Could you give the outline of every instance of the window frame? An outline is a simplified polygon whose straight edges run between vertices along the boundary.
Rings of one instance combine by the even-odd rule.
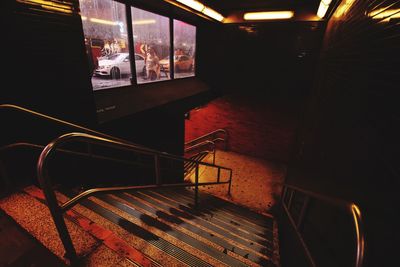
[[[169,28],[170,48],[169,46],[170,54],[169,52],[170,66],[173,66],[174,66],[174,20],[180,21],[192,26],[196,28],[195,39],[195,51],[197,51],[198,45],[197,34],[198,36],[198,24],[190,23],[185,20],[172,15],[162,11],[144,7],[138,2],[134,0],[129,1],[119,0],[109,0],[125,5],[125,15],[127,23],[128,52],[130,57],[135,59],[136,55],[134,46],[135,42],[133,31],[133,26],[131,22],[133,22],[132,12],[132,8],[136,8],[145,11],[149,12],[165,17],[169,19]],[[153,84],[161,82],[170,82],[178,80],[187,79],[192,79],[197,77],[197,57],[198,53],[196,52],[193,58],[194,62],[194,68],[193,75],[179,78],[175,78],[175,67],[169,67],[169,75],[170,79],[166,80],[159,80],[143,83],[137,83],[137,76],[135,60],[130,60],[131,76],[130,81],[130,85],[117,86],[113,87],[102,88],[101,90],[105,90],[130,87],[139,88],[144,85]],[[82,24],[83,40],[86,38]],[[91,81],[92,88],[93,92],[98,90],[93,90],[93,85]]]

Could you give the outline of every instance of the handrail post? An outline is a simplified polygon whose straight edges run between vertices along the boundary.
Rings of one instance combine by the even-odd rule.
[[[287,206],[288,210],[292,207],[291,206],[294,194],[294,190],[290,190],[289,194],[290,194]]]
[[[231,191],[232,177],[232,170],[230,170],[229,184],[228,187],[228,195],[231,196]]]
[[[196,208],[198,208],[198,191],[199,175],[199,165],[200,164],[196,163],[195,176],[195,203],[194,203]]]
[[[217,172],[217,182],[220,182],[220,175],[221,169],[222,168],[218,167]]]
[[[87,142],[87,148],[88,154],[91,158],[93,156],[93,152],[92,145],[91,143]],[[89,134],[89,132],[87,131],[84,132],[87,134]]]
[[[66,252],[64,256],[70,260],[72,266],[77,266],[78,262],[78,258],[70,236],[63,217],[62,211],[59,205],[52,187],[50,180],[49,180],[47,171],[43,174],[40,169],[38,173],[39,182],[40,184],[46,199],[46,202],[48,206],[59,234],[62,243]]]
[[[159,156],[160,155],[156,154],[154,156],[155,169],[155,173],[156,183],[157,185],[161,185],[161,178],[160,165],[160,161]]]
[[[228,133],[225,129],[224,131],[225,135],[224,142],[224,151],[227,151],[227,147]]]
[[[215,147],[214,149],[213,154],[213,164],[215,165],[216,151]]]
[[[301,228],[305,217],[310,200],[310,197],[308,196],[307,195],[303,203],[300,213],[297,223],[297,227],[299,230],[299,232]]]

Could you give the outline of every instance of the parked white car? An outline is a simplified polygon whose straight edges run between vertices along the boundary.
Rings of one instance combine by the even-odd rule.
[[[98,67],[95,71],[95,76],[108,76],[112,78],[119,78],[124,75],[130,75],[131,73],[130,62],[130,58],[129,53],[116,53],[111,55],[99,58],[98,63]],[[135,62],[137,73],[141,74],[145,73],[145,69],[144,58],[141,54],[135,54]]]

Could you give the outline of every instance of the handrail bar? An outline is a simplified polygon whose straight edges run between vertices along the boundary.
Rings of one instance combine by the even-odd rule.
[[[221,129],[218,129],[208,133],[196,138],[185,143],[185,145],[190,145],[190,144],[198,141],[210,136],[213,136],[218,133],[223,133],[225,137],[224,140],[226,142],[228,136],[228,132],[224,129],[220,128]]]
[[[133,143],[127,140],[117,137],[106,134],[92,129],[75,124],[70,122],[53,117],[48,115],[31,110],[23,107],[11,104],[0,104],[0,109],[7,109],[19,112],[28,114],[34,117],[37,117],[57,124],[66,126],[82,131],[86,133],[103,137],[108,139],[115,140],[121,142],[132,144],[139,146],[150,151],[158,151],[153,149]]]
[[[185,152],[188,152],[195,149],[203,146],[210,145],[212,148],[211,152],[212,151],[216,150],[215,149],[215,143],[212,141],[207,141],[209,140],[205,141],[204,141],[200,143],[193,145],[189,147],[185,148]]]
[[[91,152],[92,153],[86,152],[81,152],[64,149],[58,149],[56,150],[64,153],[81,156],[85,156],[96,159],[103,160],[111,161],[125,164],[134,165],[135,165],[132,161],[124,160],[105,156],[97,155]],[[0,147],[0,152],[6,150],[15,148],[20,147],[27,147],[42,150],[44,149],[45,145],[42,145],[25,142],[18,142],[16,143],[10,144]]]
[[[195,192],[194,196],[196,207],[198,204],[198,189],[199,185],[206,185],[206,183],[199,183],[199,165],[211,166],[218,169],[217,182],[214,184],[224,184],[228,183],[228,194],[230,194],[232,179],[232,169],[216,165],[184,158],[157,151],[152,152],[148,150],[133,144],[118,141],[84,133],[69,133],[60,136],[48,144],[42,151],[39,157],[37,165],[37,173],[38,179],[45,196],[47,204],[66,252],[66,256],[71,262],[74,265],[78,263],[77,255],[63,217],[63,213],[66,209],[71,207],[86,197],[97,192],[105,192],[119,189],[126,190],[127,188],[120,187],[110,188],[97,188],[86,191],[79,195],[72,201],[65,203],[61,207],[58,203],[47,168],[49,158],[57,151],[57,147],[66,143],[72,140],[86,142],[84,143],[98,144],[124,150],[140,152],[153,155],[155,168],[156,184],[154,187],[162,187],[160,172],[160,166],[159,157],[163,157],[171,159],[192,162],[196,164],[195,180],[195,184],[186,184],[183,186],[195,186]],[[229,180],[225,182],[220,182],[220,175],[221,169],[229,170]],[[130,189],[134,189],[134,187],[127,187]]]
[[[129,141],[100,132],[75,124],[59,119],[25,108],[16,105],[8,104],[0,104],[0,109],[8,109],[13,110],[24,113],[50,121],[54,122],[61,125],[65,125],[76,129],[84,131],[86,133],[99,136],[108,139],[117,141],[123,143],[130,144],[134,146],[138,149],[140,149],[144,152],[153,153],[158,153],[164,156],[169,156],[177,159],[179,157],[175,155],[166,152],[162,152],[143,146],[133,143]],[[182,160],[190,160],[181,156]]]
[[[176,183],[174,184],[167,184],[153,185],[131,186],[112,187],[102,188],[93,188],[82,192],[64,203],[60,207],[64,212],[70,209],[74,206],[79,203],[80,200],[87,198],[98,193],[108,193],[120,191],[138,190],[142,189],[165,188],[191,187],[196,185],[193,183]],[[212,182],[198,183],[198,186],[203,186],[221,184],[226,184],[230,181],[226,181],[224,182]]]
[[[8,109],[28,114],[32,116],[41,118],[47,121],[50,121],[60,125],[63,125],[83,131],[86,133],[88,133],[104,137],[109,139],[116,140],[123,142],[130,142],[123,139],[119,138],[96,131],[73,123],[59,119],[45,114],[34,111],[23,107],[11,104],[0,104],[0,109]]]
[[[351,215],[354,225],[354,229],[356,236],[356,258],[354,263],[354,267],[362,267],[363,265],[365,253],[365,235],[363,227],[364,224],[362,219],[361,210],[358,205],[353,202],[346,201],[339,199],[327,196],[313,192],[291,185],[285,183],[283,186],[292,190],[300,192],[307,196],[326,202],[332,205],[337,207],[342,208]],[[282,201],[282,204],[287,215],[298,236],[310,262],[315,266],[315,262],[308,248],[303,239],[298,227],[299,221],[296,226],[296,224],[289,211],[291,202],[289,199],[289,207],[286,206],[285,201]],[[283,191],[287,194],[287,189]],[[302,209],[306,208],[304,205]]]
[[[285,187],[295,190],[302,193],[310,196],[324,201],[332,204],[336,206],[342,206],[340,207],[346,206],[349,202],[339,199],[327,196],[317,193],[300,188],[292,185],[284,184]]]

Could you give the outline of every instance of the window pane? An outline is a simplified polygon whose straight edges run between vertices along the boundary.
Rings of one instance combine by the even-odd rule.
[[[168,69],[166,68],[165,62],[169,62],[170,44],[169,22],[169,18],[136,8],[132,8],[133,29],[135,53],[140,55],[145,58],[145,60],[135,61],[137,75],[137,83],[143,83],[170,79]]]
[[[174,76],[176,78],[190,77],[195,75],[195,59],[196,37],[196,27],[183,22],[182,21],[174,20]]]
[[[125,5],[115,1],[109,0],[79,0],[81,12],[81,16],[85,38],[85,42],[91,73],[91,78],[93,90],[122,86],[130,85],[131,71],[129,59],[129,55]]]

